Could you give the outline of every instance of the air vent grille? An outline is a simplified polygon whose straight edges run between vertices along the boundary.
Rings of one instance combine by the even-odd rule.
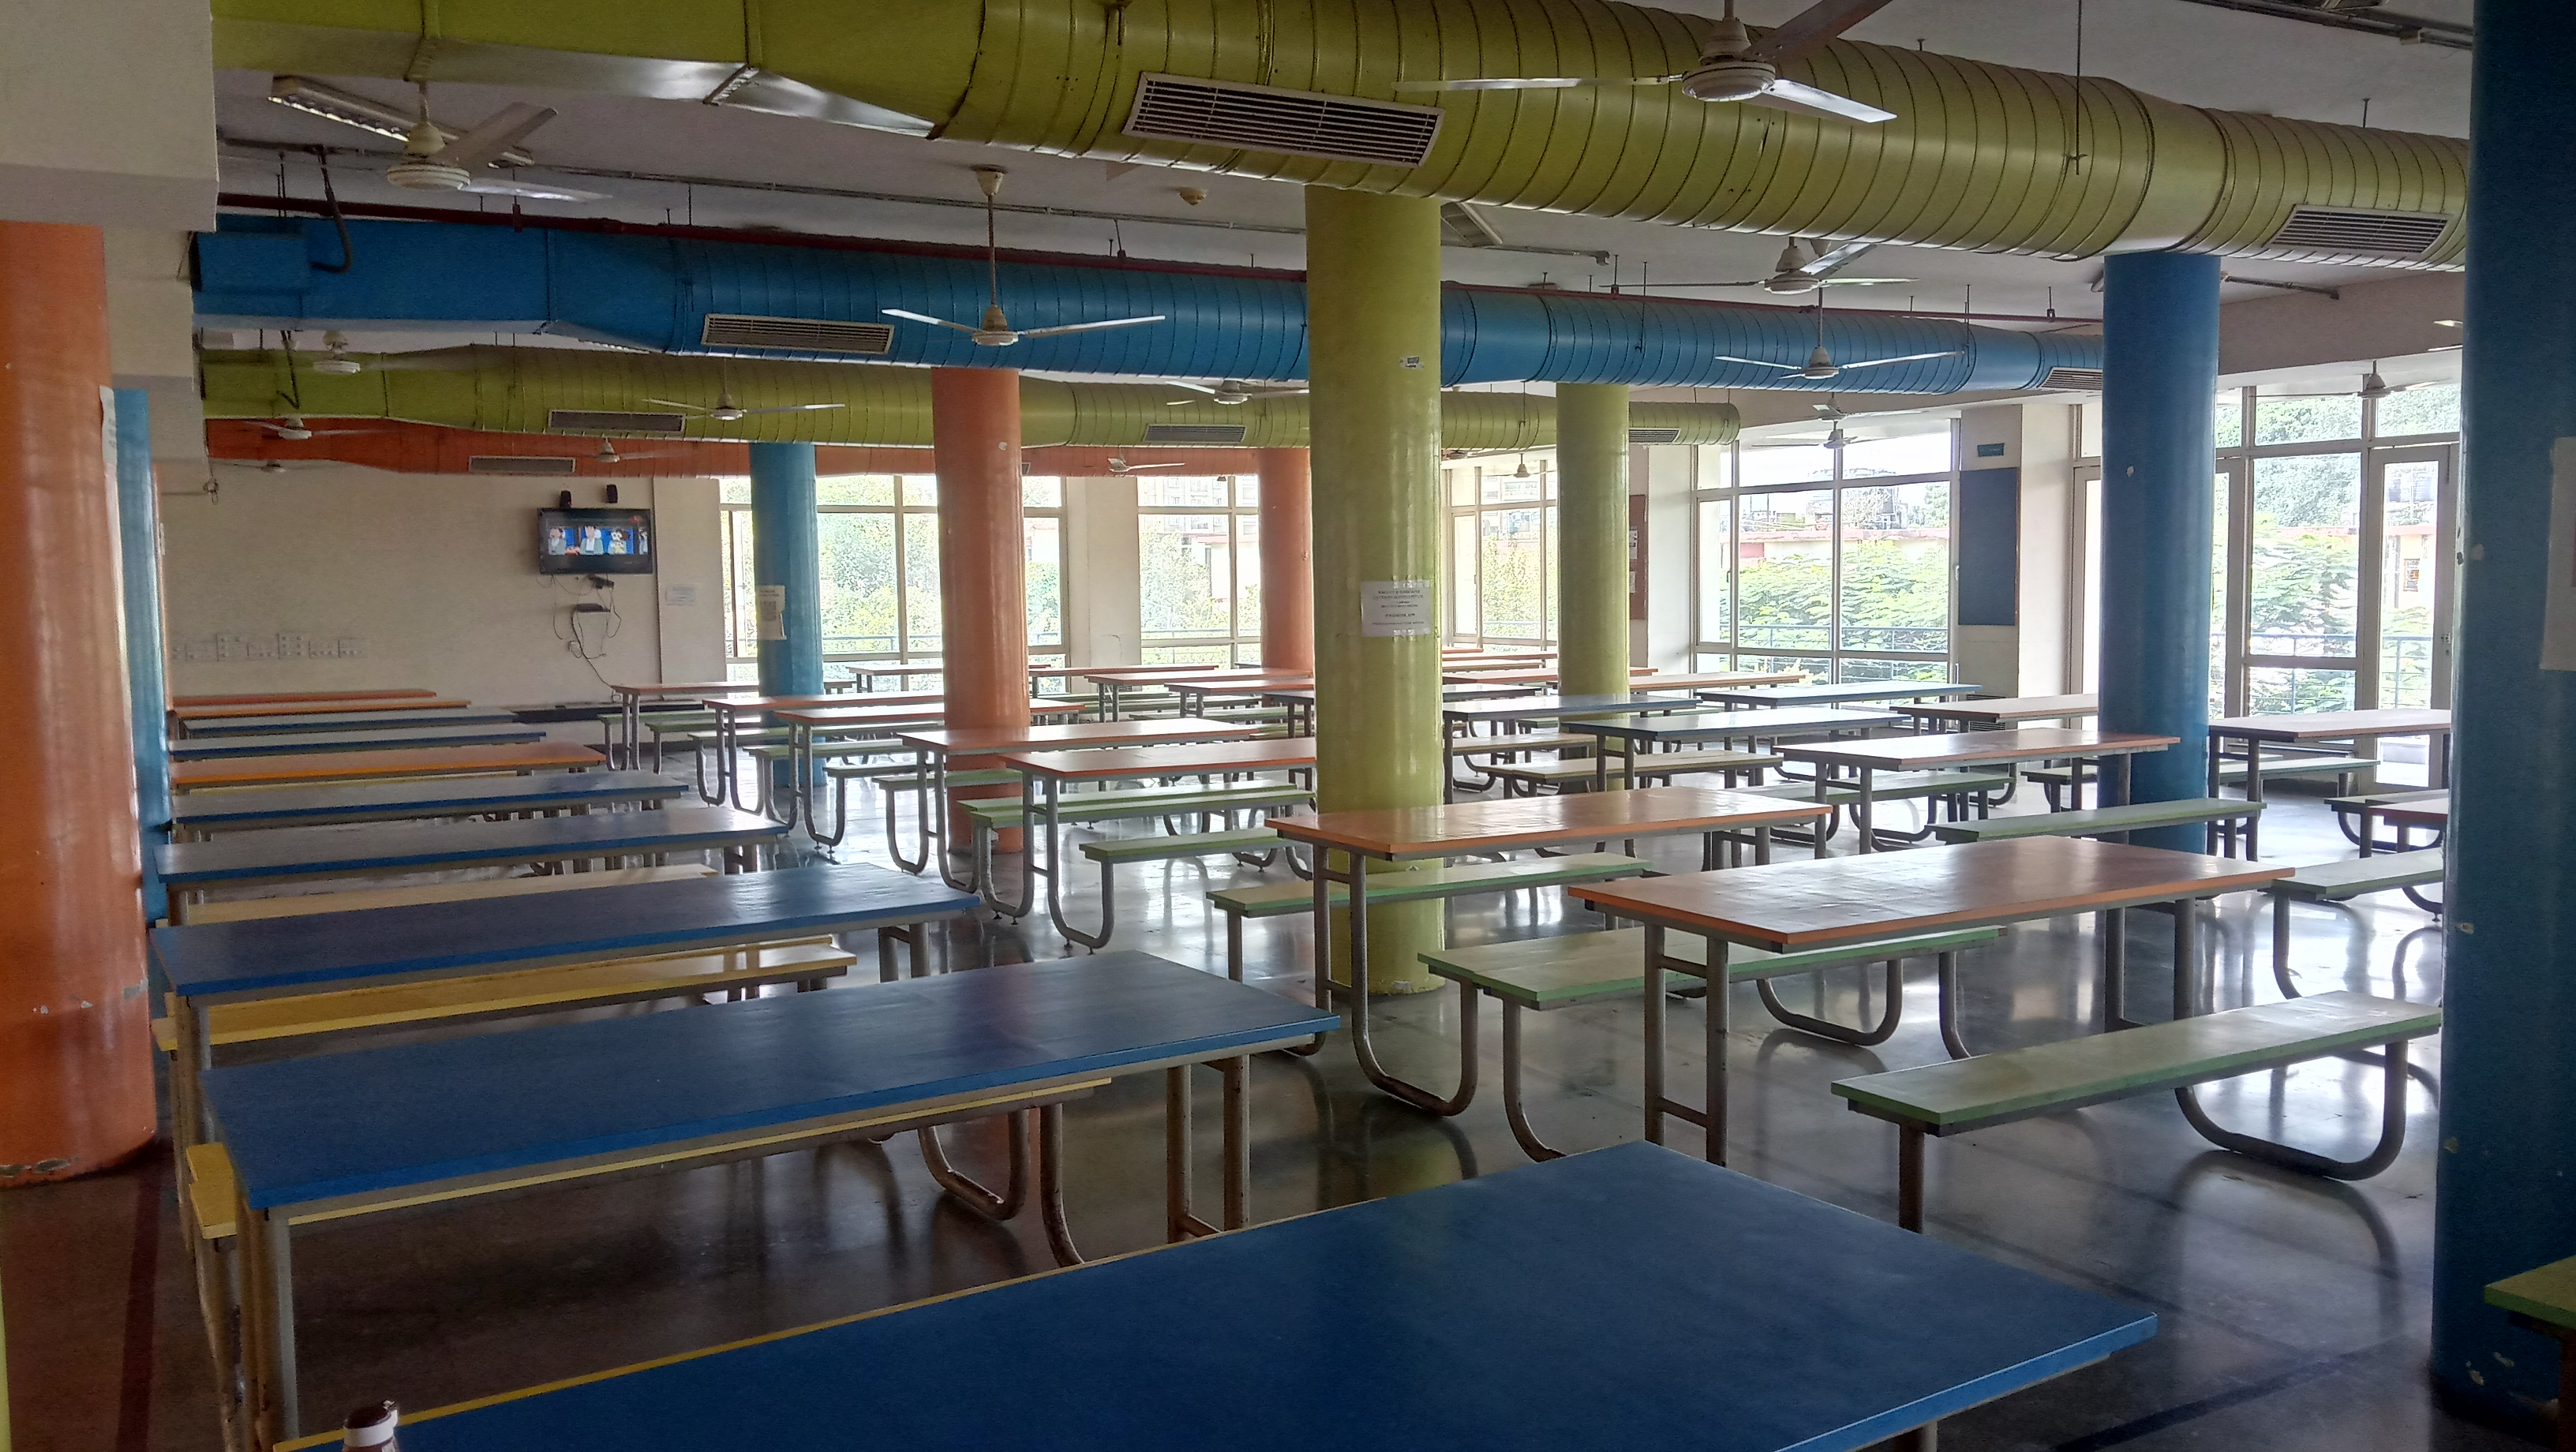
[[[2103,370],[2065,367],[2052,367],[2041,385],[2044,389],[2070,391],[2100,392],[2104,385]]]
[[[573,475],[577,473],[577,460],[568,456],[547,457],[541,456],[469,456],[468,474],[533,475]]]
[[[1294,155],[1406,167],[1420,166],[1432,148],[1443,114],[1440,108],[1363,100],[1347,97],[1160,74],[1142,76],[1123,133],[1133,137],[1174,140]]]
[[[891,324],[745,315],[708,314],[703,321],[701,344],[712,349],[746,348],[801,352],[880,356],[890,352],[894,334]]]
[[[2416,257],[2423,255],[2441,240],[2452,220],[2444,214],[2395,213],[2303,206],[2295,208],[2287,222],[2270,238],[2270,247],[2340,254]]]
[[[556,409],[548,411],[548,430],[564,432],[637,434],[679,436],[685,432],[686,418],[677,412],[634,412]]]
[[[1143,442],[1151,444],[1199,445],[1241,445],[1246,437],[1247,425],[1203,424],[1164,424],[1147,426]]]
[[[1633,427],[1628,430],[1627,436],[1629,444],[1671,444],[1677,441],[1680,431],[1679,427]]]

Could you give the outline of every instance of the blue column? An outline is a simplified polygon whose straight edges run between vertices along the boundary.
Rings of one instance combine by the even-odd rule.
[[[820,695],[823,691],[815,446],[809,443],[755,443],[749,446],[760,689],[766,695]]]
[[[144,851],[143,894],[146,917],[156,920],[167,916],[167,896],[152,868],[150,848],[168,844],[171,796],[155,481],[152,470],[147,394],[140,389],[114,390],[117,489],[119,514],[123,620],[140,826]]]
[[[2102,498],[2100,689],[2102,730],[2178,736],[2175,748],[2132,758],[2132,800],[2145,803],[2205,796],[2214,468],[2213,401],[2217,378],[2220,260],[2207,256],[2147,252],[2109,257],[2105,269],[2105,372]],[[2200,827],[2138,832],[2132,842],[2195,852],[2204,846]]]
[[[2576,865],[2576,673],[2543,668],[2543,619],[2552,579],[2553,442],[2576,436],[2576,286],[2576,92],[2566,85],[2565,58],[2576,51],[2576,9],[2559,0],[2481,0],[2474,58],[2465,377],[2466,407],[2453,780],[2435,1251],[2433,1367],[2439,1386],[2481,1410],[2518,1420],[2559,1391],[2554,1347],[2482,1302],[2487,1282],[2576,1253]],[[2554,563],[2564,592],[2566,560]]]

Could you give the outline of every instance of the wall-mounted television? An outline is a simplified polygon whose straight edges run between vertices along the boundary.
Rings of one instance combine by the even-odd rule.
[[[538,521],[539,571],[548,574],[649,574],[654,571],[652,511],[602,507],[601,509],[540,509]]]

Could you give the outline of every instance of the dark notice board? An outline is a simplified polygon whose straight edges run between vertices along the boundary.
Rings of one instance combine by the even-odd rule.
[[[1955,557],[1958,568],[1957,619],[1961,626],[2017,626],[2018,520],[2018,468],[1988,468],[1961,472],[1954,524]]]

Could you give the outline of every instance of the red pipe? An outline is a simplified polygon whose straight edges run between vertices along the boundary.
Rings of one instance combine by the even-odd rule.
[[[946,724],[951,728],[1024,727],[1030,722],[1024,527],[1019,370],[941,367],[932,370],[932,418],[937,479]],[[995,786],[951,793],[958,798],[1015,794],[1015,788]],[[965,843],[969,830],[961,814],[951,812],[951,842]],[[1020,832],[998,832],[998,851],[1021,851]],[[994,765],[992,758],[953,759],[952,771]]]
[[[109,366],[103,233],[92,227],[0,222],[0,730],[12,745],[0,758],[0,1188],[76,1176],[112,1165],[151,1142],[157,1129],[146,988],[136,792],[123,651],[115,487],[103,444]]]
[[[1266,448],[1258,450],[1260,575],[1262,598],[1262,665],[1284,671],[1312,672],[1315,660],[1313,612],[1311,478],[1309,450],[1302,448]]]

